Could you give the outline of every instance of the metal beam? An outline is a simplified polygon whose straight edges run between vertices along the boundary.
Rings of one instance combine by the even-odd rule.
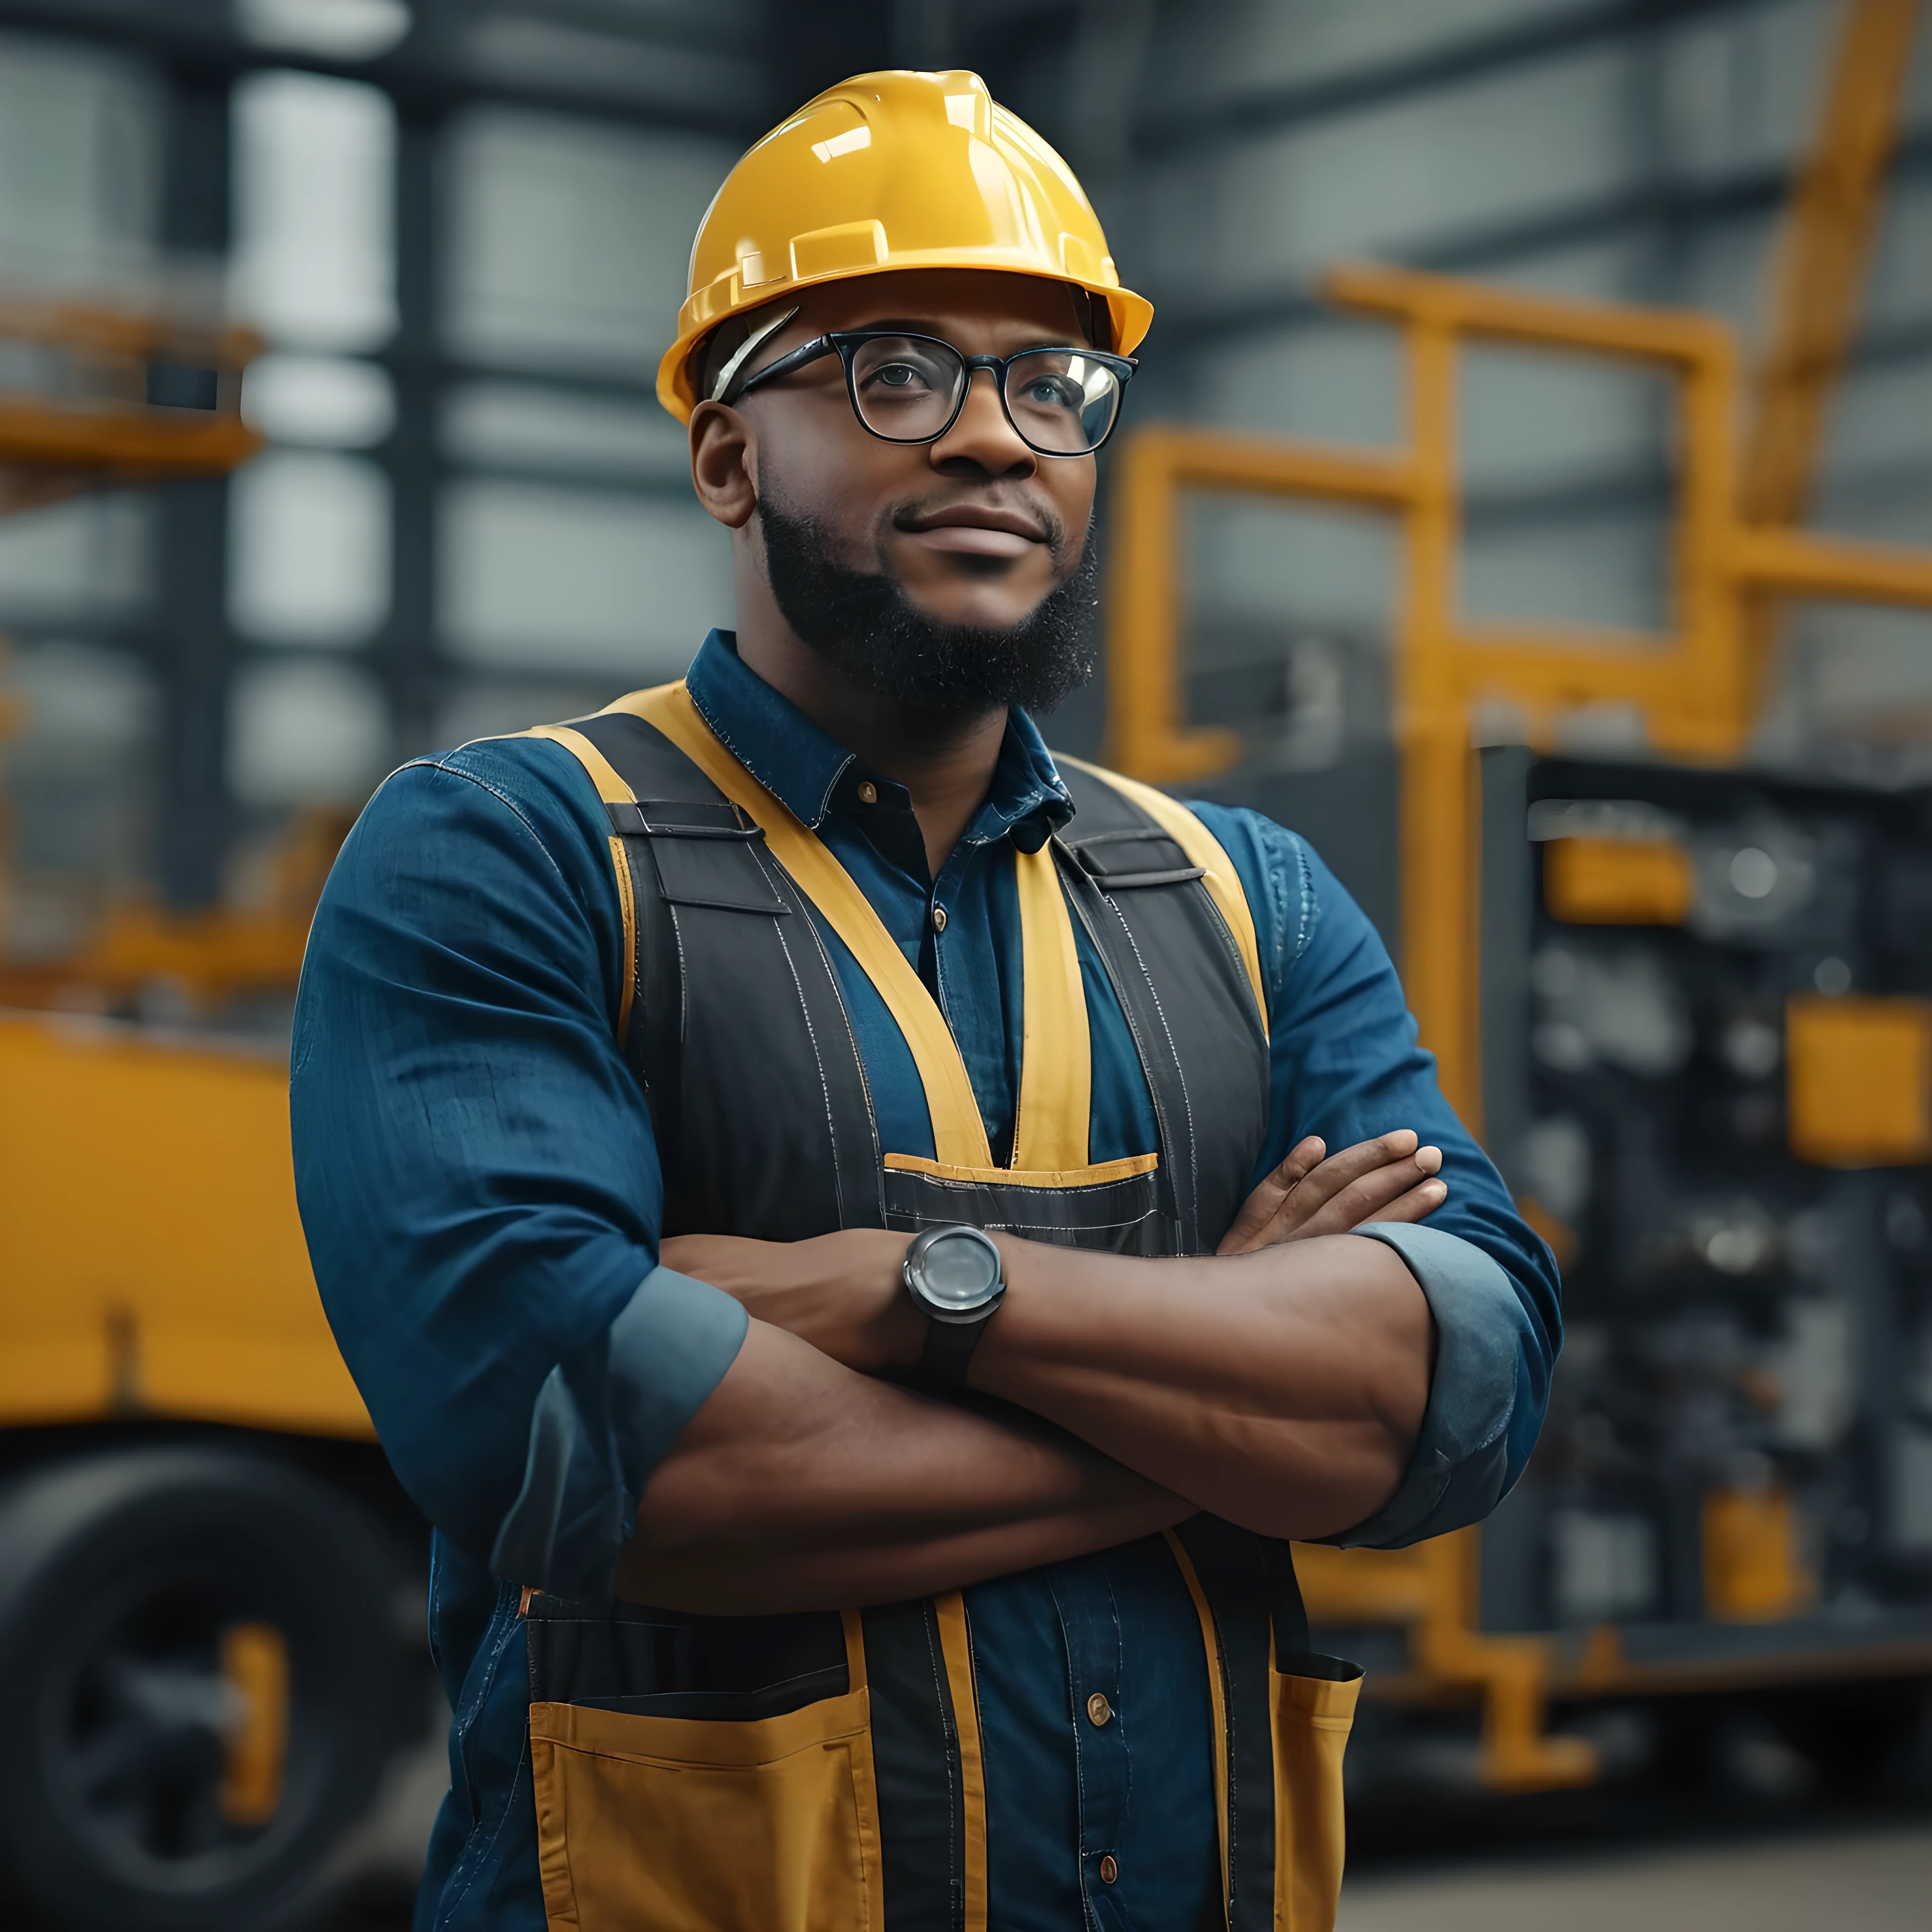
[[[1459,275],[1487,274],[1532,258],[1638,232],[1660,224],[1705,227],[1772,215],[1784,203],[1792,182],[1789,167],[1766,166],[1705,181],[1664,188],[1651,184],[1563,204],[1518,220],[1392,245],[1378,252],[1380,259],[1406,267]],[[1154,341],[1160,350],[1334,319],[1312,272],[1288,284],[1190,310],[1162,304]],[[1932,178],[1932,130],[1900,141],[1892,154],[1891,178],[1895,181]]]
[[[392,51],[368,61],[346,61],[302,49],[260,45],[238,34],[220,0],[0,0],[0,28],[131,50],[167,66],[185,63],[234,76],[266,68],[286,68],[370,82],[391,94],[400,110],[442,112],[477,104],[502,104],[735,140],[752,139],[767,125],[770,86],[766,65],[726,41],[694,50],[644,37],[596,33],[535,16],[443,19],[433,32],[420,25]],[[706,86],[701,64],[714,70]]]
[[[1823,450],[1828,404],[1857,334],[1868,266],[1882,207],[1888,164],[1896,136],[1905,76],[1920,14],[1918,0],[1855,0],[1844,16],[1814,145],[1798,175],[1775,258],[1765,351],[1755,378],[1739,476],[1740,512],[1748,522],[1761,526],[1797,524],[1808,510]],[[1744,648],[1749,676],[1760,690],[1766,685],[1783,626],[1782,604],[1766,598],[1745,613]]]
[[[158,667],[161,692],[161,726],[157,750],[157,861],[164,899],[176,910],[200,910],[218,902],[233,808],[225,781],[228,700],[232,644],[226,610],[228,487],[225,478],[176,483],[158,496],[160,622],[166,641]],[[230,83],[220,73],[177,72],[167,100],[160,229],[164,246],[199,255],[223,254],[228,244]]]
[[[394,191],[397,330],[392,340],[397,416],[382,455],[391,485],[392,590],[389,615],[374,649],[376,665],[387,688],[396,754],[406,758],[428,748],[433,734],[436,636],[436,538],[442,385],[436,372],[437,291],[443,230],[436,206],[437,159],[444,126],[441,117],[413,103],[399,106]]]
[[[1756,376],[1739,485],[1743,513],[1748,521],[1780,524],[1796,521],[1805,514],[1823,440],[1826,405],[1857,331],[1867,268],[1877,226],[1908,61],[1920,11],[1918,0],[1856,0],[1846,17],[1814,146],[1799,172],[1777,256],[1764,354]]]
[[[1322,79],[1180,108],[1150,110],[1139,118],[1135,148],[1142,158],[1167,160],[1391,104],[1416,94],[1567,56],[1589,46],[1666,29],[1696,19],[1766,7],[1772,0],[1615,0],[1615,3],[1574,8],[1550,17],[1450,40],[1434,46]]]

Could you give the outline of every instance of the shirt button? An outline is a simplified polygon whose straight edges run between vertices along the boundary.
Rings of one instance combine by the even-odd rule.
[[[870,781],[861,781],[856,787],[856,795],[862,803],[869,806],[877,803],[878,796],[877,784]]]
[[[1112,1854],[1103,1856],[1100,1863],[1099,1871],[1101,1880],[1106,1884],[1111,1885],[1116,1882],[1118,1876],[1118,1866]]]
[[[934,904],[932,912],[932,925],[936,933],[944,933],[948,924],[948,915],[944,906]]]
[[[1096,1691],[1090,1696],[1086,1705],[1087,1712],[1093,1724],[1097,1727],[1106,1726],[1113,1714],[1112,1708],[1105,1695]]]

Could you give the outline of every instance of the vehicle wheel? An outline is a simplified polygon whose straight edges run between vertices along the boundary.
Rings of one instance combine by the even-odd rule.
[[[0,1494],[0,1864],[21,1904],[48,1924],[92,1932],[222,1932],[290,1925],[325,1907],[331,1854],[370,1802],[408,1706],[406,1667],[389,1619],[396,1576],[385,1529],[350,1498],[272,1456],[222,1448],[168,1447],[117,1450],[31,1472]]]
[[[1908,1754],[1922,1735],[1928,1717],[1928,1689],[1923,1682],[1884,1682],[1833,1686],[1787,1696],[1773,1710],[1774,1726],[1809,1761],[1826,1792],[1852,1796],[1877,1790],[1899,1773]]]

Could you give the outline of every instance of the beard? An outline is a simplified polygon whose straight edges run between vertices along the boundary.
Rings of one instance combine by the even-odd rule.
[[[1094,615],[1097,608],[1098,561],[1095,545],[1088,542],[1078,565],[1018,625],[990,628],[939,620],[919,610],[897,580],[882,572],[855,572],[832,561],[827,533],[814,518],[793,515],[766,497],[759,508],[770,584],[779,610],[795,633],[834,668],[875,695],[920,710],[945,714],[975,714],[1016,706],[1030,712],[1048,712],[1090,679],[1095,668]],[[1064,552],[1064,532],[1054,531],[1049,546],[1056,558]]]

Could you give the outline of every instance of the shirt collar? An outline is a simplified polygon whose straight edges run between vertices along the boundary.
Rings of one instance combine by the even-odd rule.
[[[864,776],[857,758],[744,664],[737,653],[735,633],[714,628],[706,637],[686,676],[687,688],[697,710],[718,739],[762,784],[808,827],[821,826],[844,781]],[[985,802],[967,832],[982,843],[1018,830],[1022,844],[1036,829],[1041,842],[1072,816],[1073,805],[1037,728],[1024,712],[1015,706],[1009,713],[1008,724]]]

